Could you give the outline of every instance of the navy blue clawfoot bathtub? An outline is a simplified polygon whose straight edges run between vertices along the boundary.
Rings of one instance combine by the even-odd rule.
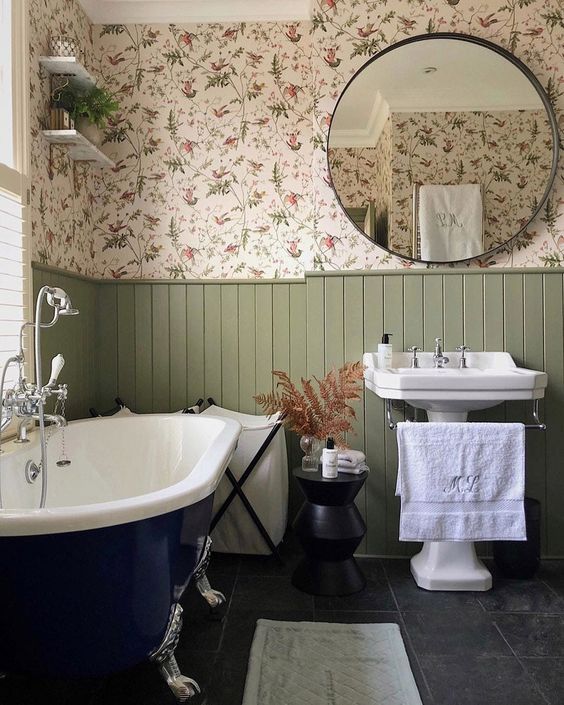
[[[0,633],[9,636],[0,640],[0,672],[64,677],[98,677],[126,669],[149,659],[155,660],[178,698],[186,701],[198,686],[179,672],[173,655],[181,623],[178,601],[191,578],[198,579],[201,591],[212,605],[220,597],[210,589],[205,574],[213,494],[238,440],[240,426],[230,420],[193,416],[147,415],[73,422],[65,430],[65,446],[71,465],[60,469],[55,462],[60,452],[61,429],[53,436],[48,445],[49,468],[47,508],[37,509],[37,487],[28,485],[23,477],[25,462],[39,453],[36,441],[22,448],[12,444],[0,461],[3,507],[0,511]]]

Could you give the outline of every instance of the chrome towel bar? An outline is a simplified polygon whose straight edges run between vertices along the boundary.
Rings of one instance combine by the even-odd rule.
[[[527,430],[539,430],[546,431],[546,425],[540,421],[539,412],[539,400],[534,398],[533,403],[532,416],[536,424],[524,424],[524,428]],[[392,410],[392,399],[385,399],[386,405],[386,412],[388,425],[391,430],[397,430],[397,422],[394,422]]]

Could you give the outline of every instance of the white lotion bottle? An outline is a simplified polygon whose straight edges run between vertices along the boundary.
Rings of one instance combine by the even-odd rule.
[[[338,451],[334,446],[334,439],[329,437],[326,446],[322,452],[322,477],[326,479],[334,479],[338,477]]]
[[[390,369],[392,366],[392,345],[389,341],[393,334],[384,333],[382,337],[382,342],[378,346],[378,368],[383,369]]]

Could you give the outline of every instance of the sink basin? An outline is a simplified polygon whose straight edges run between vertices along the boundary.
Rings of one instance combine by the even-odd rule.
[[[434,368],[433,352],[418,353],[419,368],[410,368],[411,353],[394,352],[392,362],[393,367],[389,369],[378,369],[378,354],[365,352],[364,358],[366,387],[382,398],[403,400],[413,406],[433,412],[449,412],[460,413],[488,408],[509,400],[531,400],[543,398],[547,382],[547,373],[517,367],[511,355],[505,352],[466,352],[467,368],[461,369],[459,365],[461,354],[457,352],[444,352],[449,361],[445,368]]]

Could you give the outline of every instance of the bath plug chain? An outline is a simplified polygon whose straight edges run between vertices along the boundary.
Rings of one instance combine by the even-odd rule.
[[[65,467],[71,464],[71,462],[68,458],[66,453],[65,438],[65,428],[64,425],[61,429],[61,459],[55,463],[60,467]],[[61,415],[66,419],[66,400],[64,397],[61,401]],[[58,405],[58,399],[57,402]]]
[[[68,458],[66,453],[65,436],[65,427],[61,426],[61,458],[55,464],[60,467],[65,467],[71,464],[71,462]],[[59,409],[60,404],[60,413],[62,417],[66,418],[66,400],[64,396],[63,399],[57,398],[54,405],[53,414],[57,416]],[[46,432],[46,444],[50,441],[54,432],[57,427],[55,426],[50,426]]]

